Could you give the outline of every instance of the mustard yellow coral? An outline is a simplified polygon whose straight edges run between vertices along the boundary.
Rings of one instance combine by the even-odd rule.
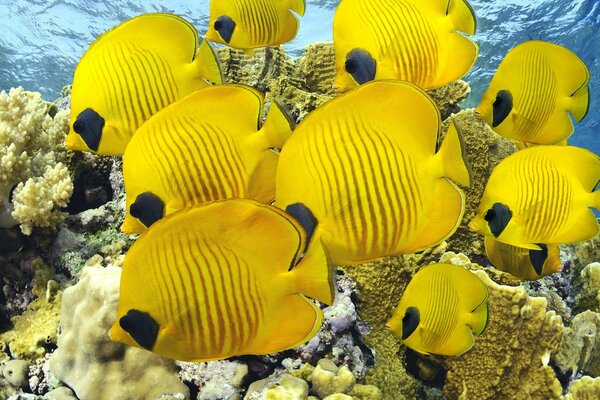
[[[42,99],[39,93],[26,91],[21,88],[13,88],[7,94],[4,90],[0,94],[0,226],[8,227],[20,224],[24,234],[31,234],[33,226],[48,227],[54,225],[65,216],[57,210],[67,204],[73,189],[71,178],[65,163],[67,158],[63,143],[68,128],[69,112],[65,110],[58,112],[53,118],[48,113],[48,105]],[[14,187],[14,191],[11,202],[10,193]]]

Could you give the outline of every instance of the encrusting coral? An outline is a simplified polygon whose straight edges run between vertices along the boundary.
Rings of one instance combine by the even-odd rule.
[[[70,173],[66,165],[66,152],[63,145],[64,139],[68,130],[69,112],[65,110],[59,112],[53,117],[48,114],[49,105],[43,101],[39,93],[26,91],[21,88],[12,88],[8,94],[3,90],[0,94],[0,227],[10,227],[20,224],[23,233],[30,235],[34,226],[53,227],[64,218],[65,213],[59,211],[60,207],[66,206],[73,189]]]
[[[564,336],[559,351],[553,358],[557,367],[566,372],[571,372],[573,376],[579,371],[596,376],[600,375],[600,354],[594,351],[600,347],[600,314],[589,310],[576,315],[571,322],[570,326],[565,329]]]
[[[484,270],[474,271],[488,287],[489,320],[487,328],[477,339],[473,348],[461,356],[444,358],[443,363],[447,371],[444,392],[448,399],[461,399],[484,400],[488,399],[541,400],[561,399],[562,387],[549,363],[551,355],[556,352],[562,339],[564,327],[561,318],[552,311],[546,311],[546,299],[530,297],[522,286],[514,287],[499,285],[490,279]]]
[[[600,398],[600,378],[594,378],[587,376],[585,376],[573,382],[570,391],[564,398],[564,400],[596,400]]]
[[[73,389],[80,400],[109,399],[131,400],[138,399],[189,399],[189,389],[180,381],[175,362],[156,355],[150,352],[110,341],[107,333],[115,318],[119,295],[119,283],[122,270],[118,267],[109,266],[105,267],[87,267],[83,269],[79,282],[64,291],[61,313],[61,332],[57,342],[58,347],[50,359],[50,370],[59,379]]]

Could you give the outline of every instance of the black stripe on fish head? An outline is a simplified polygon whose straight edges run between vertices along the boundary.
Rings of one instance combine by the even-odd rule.
[[[213,27],[219,34],[223,40],[227,43],[231,42],[230,41],[236,26],[236,23],[230,17],[226,16],[220,16],[214,23]]]
[[[149,227],[164,216],[164,202],[157,196],[151,192],[144,192],[137,196],[135,201],[130,206],[129,211],[131,216],[138,219],[147,227]]]
[[[371,56],[369,52],[360,48],[355,48],[347,54],[344,68],[353,78],[358,84],[363,84],[374,79],[375,77],[377,64],[375,59]]]
[[[119,324],[123,330],[127,332],[139,345],[148,350],[152,350],[156,342],[159,329],[158,323],[147,313],[134,309],[130,309],[127,314],[119,319]]]
[[[493,235],[497,238],[507,226],[512,217],[512,213],[508,206],[500,203],[495,203],[486,213],[484,217],[488,224]]]
[[[508,116],[511,112],[513,108],[513,98],[511,92],[507,90],[499,90],[497,94],[496,98],[493,104],[492,117],[492,127],[496,127],[502,123]]]
[[[299,222],[303,227],[307,235],[306,248],[310,242],[310,241],[318,223],[316,218],[308,207],[301,203],[294,203],[286,207],[286,212]]]
[[[105,120],[97,112],[90,108],[87,108],[80,113],[79,113],[73,124],[73,131],[80,135],[83,140],[90,149],[94,151],[98,150],[100,140],[101,140],[103,129],[105,124]]]
[[[547,259],[548,255],[548,249],[547,245],[538,243],[536,244],[542,249],[538,250],[529,250],[529,257],[532,264],[538,276],[541,276],[543,267]]]
[[[402,340],[406,340],[416,329],[420,323],[420,315],[419,310],[415,307],[411,307],[413,306],[407,308],[404,315],[402,319]]]

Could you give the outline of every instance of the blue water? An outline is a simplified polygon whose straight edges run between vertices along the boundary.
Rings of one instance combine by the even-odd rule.
[[[0,0],[0,90],[21,85],[27,89],[40,91],[47,100],[57,97],[62,86],[69,84],[77,61],[94,38],[105,30],[126,19],[141,13],[159,11],[177,13],[192,21],[201,32],[205,32],[208,16],[209,0],[153,0],[137,1],[115,0]],[[473,93],[467,102],[468,107],[476,105],[499,63],[509,49],[522,41],[533,39],[547,40],[566,46],[579,55],[590,69],[592,101],[589,114],[577,128],[571,140],[572,144],[589,148],[600,155],[600,0],[470,0],[478,18],[478,32],[475,39],[480,44],[480,56],[475,66],[466,79],[471,85]],[[337,0],[308,0],[306,13],[297,38],[285,46],[292,55],[299,55],[305,45],[313,42],[332,39],[331,22]]]

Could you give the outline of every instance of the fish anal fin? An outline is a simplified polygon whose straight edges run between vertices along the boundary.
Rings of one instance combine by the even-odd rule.
[[[445,55],[445,62],[442,63],[435,79],[435,84],[429,85],[427,88],[440,86],[449,83],[462,77],[468,73],[474,65],[477,58],[479,49],[477,44],[471,40],[457,32],[452,32],[448,34]]]
[[[295,127],[295,123],[284,105],[276,100],[272,100],[265,122],[260,130],[267,142],[266,146],[276,148],[282,148],[291,135]]]
[[[254,341],[255,345],[248,348],[247,354],[268,354],[278,352],[299,346],[311,339],[320,329],[323,318],[323,314],[319,307],[313,302],[300,294],[290,294],[279,300],[277,304],[277,308],[279,312],[279,317],[269,319],[273,326],[264,328],[262,333],[262,337],[257,337]]]
[[[471,187],[472,177],[472,172],[471,167],[466,157],[466,146],[459,128],[452,119],[451,121],[448,131],[436,156],[444,171],[444,176],[450,179],[460,185],[467,187]]]
[[[402,254],[414,253],[436,245],[454,233],[460,224],[464,213],[465,205],[465,196],[463,191],[458,186],[444,178],[439,180],[432,198],[439,199],[439,202],[434,203],[427,218],[428,224],[421,231],[414,242],[409,244],[401,250]]]
[[[468,325],[463,325],[456,327],[448,338],[444,343],[442,347],[436,349],[433,353],[442,355],[453,356],[461,355],[472,348],[475,342],[474,333]]]
[[[275,186],[276,172],[279,159],[279,155],[270,150],[264,150],[260,156],[256,166],[249,177],[248,186],[248,197],[263,203],[269,203],[275,199]]]
[[[208,40],[203,40],[199,48],[194,61],[197,66],[197,71],[202,78],[210,82],[218,84],[222,84],[224,80],[223,77],[223,70],[219,59],[213,47]]]
[[[487,301],[487,295],[485,300],[472,311],[470,320],[469,325],[473,331],[474,334],[478,336],[485,330],[488,324],[489,318],[489,305]]]

